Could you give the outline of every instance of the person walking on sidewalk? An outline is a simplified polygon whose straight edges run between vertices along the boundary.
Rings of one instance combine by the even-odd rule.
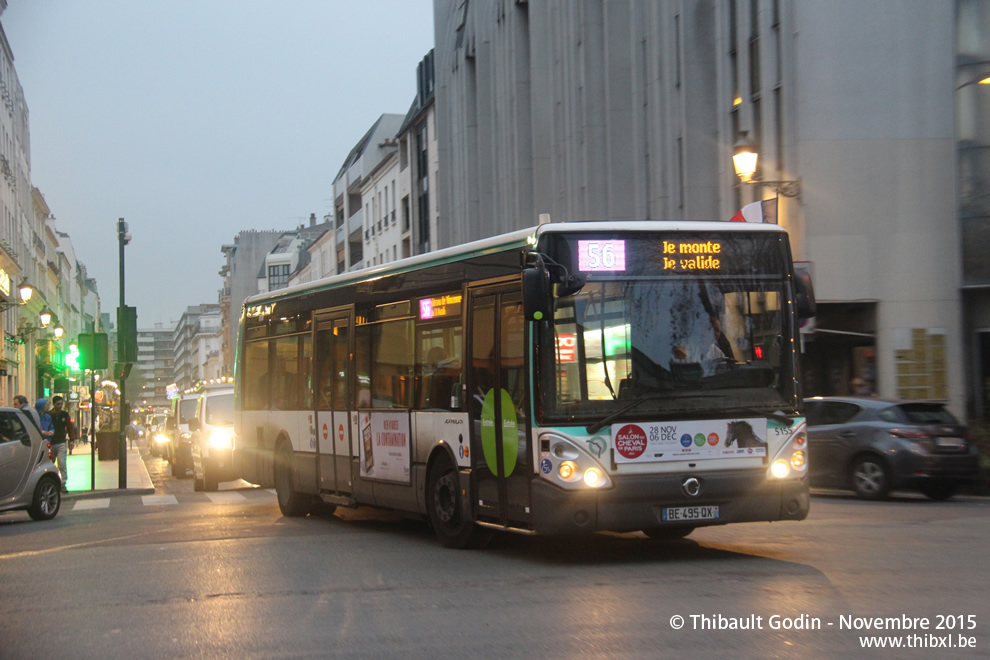
[[[59,443],[55,437],[55,433],[52,418],[49,412],[50,408],[50,404],[47,398],[42,397],[37,400],[35,404],[35,408],[40,419],[40,425],[42,437],[51,443],[51,447],[56,457],[56,464],[58,468],[62,482],[62,491],[67,493],[67,458],[66,453],[67,449],[64,437]]]
[[[51,398],[52,408],[50,413],[54,432],[54,438],[53,445],[57,442],[67,443],[69,453],[71,454],[72,446],[75,440],[71,417],[69,413],[63,409],[64,401],[63,396],[57,395]]]

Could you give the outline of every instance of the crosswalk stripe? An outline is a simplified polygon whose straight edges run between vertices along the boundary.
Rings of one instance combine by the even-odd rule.
[[[75,502],[72,508],[73,511],[98,509],[103,508],[108,508],[110,504],[110,498],[96,498],[94,499],[83,499],[75,501]]]
[[[142,501],[145,506],[156,505],[167,505],[178,504],[178,501],[175,495],[168,494],[164,495],[142,495]]]
[[[211,501],[218,504],[223,503],[227,503],[239,501],[243,501],[247,499],[244,495],[235,491],[224,491],[220,492],[209,492],[205,494]]]

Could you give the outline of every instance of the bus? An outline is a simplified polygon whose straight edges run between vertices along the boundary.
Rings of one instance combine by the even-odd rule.
[[[427,519],[444,546],[480,547],[497,531],[531,534],[640,531],[654,539],[679,539],[698,527],[738,522],[803,520],[809,512],[806,424],[801,412],[799,320],[814,314],[814,298],[809,279],[796,278],[786,231],[776,225],[723,222],[630,221],[553,223],[249,297],[242,306],[235,369],[235,466],[243,479],[275,490],[283,516],[304,516],[317,505],[382,507]]]

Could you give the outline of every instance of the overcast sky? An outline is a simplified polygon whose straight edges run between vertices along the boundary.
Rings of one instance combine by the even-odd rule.
[[[120,295],[116,219],[125,217],[133,238],[125,253],[126,303],[138,307],[138,327],[174,324],[188,305],[217,302],[223,256],[219,249],[243,229],[289,229],[332,211],[332,181],[348,152],[382,113],[406,113],[415,95],[415,67],[433,46],[432,0],[173,0],[165,3],[134,0],[9,0],[2,21],[30,113],[31,183],[42,192],[62,232],[70,234],[77,256],[97,281],[103,310],[114,318]]]

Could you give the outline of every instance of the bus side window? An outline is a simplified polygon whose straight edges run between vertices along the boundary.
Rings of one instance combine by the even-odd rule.
[[[375,324],[373,332],[374,339],[373,346],[371,387],[372,387],[372,407],[411,408],[413,403],[414,350],[413,341],[413,332],[414,322],[411,318]]]
[[[356,326],[355,335],[355,365],[357,380],[357,408],[368,408],[372,406],[371,385],[371,325],[364,324]]]
[[[268,408],[268,341],[257,341],[245,343],[244,374],[245,408],[251,410],[263,410]],[[179,422],[186,423],[181,418]]]
[[[422,409],[432,409],[455,410],[459,409],[459,384],[461,377],[461,362],[460,358],[462,330],[460,323],[442,325],[432,324],[419,324],[417,331],[418,358],[416,367],[417,379],[416,407]],[[452,398],[455,389],[458,396]]]

